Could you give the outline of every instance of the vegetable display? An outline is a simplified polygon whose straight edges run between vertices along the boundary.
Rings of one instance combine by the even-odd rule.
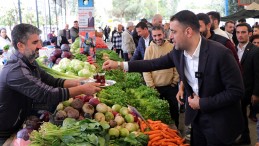
[[[60,78],[69,79],[73,79],[83,77],[87,78],[92,77],[95,72],[96,68],[95,66],[87,62],[83,62],[79,60],[75,59],[70,60],[66,58],[62,58],[59,62],[59,64],[56,64],[51,68],[48,67],[43,64],[44,60],[44,57],[39,57],[37,60],[38,63],[40,67],[48,73],[55,77]]]
[[[59,127],[49,122],[44,122],[41,126],[39,131],[34,130],[30,135],[30,138],[31,142],[30,146],[73,146],[105,146],[105,144],[107,140],[107,135],[108,137],[106,130],[107,128],[102,126],[100,123],[94,120],[89,119],[85,119],[80,121],[76,121],[75,119],[70,118],[66,118],[63,122],[63,126]]]
[[[148,125],[143,121],[140,122],[140,127],[141,131],[145,134],[149,135],[149,139],[148,146],[158,145],[159,146],[171,146],[169,145],[176,146],[189,146],[189,144],[184,144],[185,140],[185,139],[180,137],[178,131],[176,130],[171,129],[168,125],[165,124],[160,121],[154,121],[149,119],[147,120],[148,124]],[[150,127],[147,126],[149,125]]]

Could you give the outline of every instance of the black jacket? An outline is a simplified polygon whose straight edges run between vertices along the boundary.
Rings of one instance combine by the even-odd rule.
[[[254,95],[259,96],[259,48],[258,48],[254,45],[252,43],[248,43],[243,54],[242,58],[240,62],[241,63],[243,80],[245,88],[245,97],[244,99],[246,103],[250,103],[251,99],[251,96]]]
[[[243,96],[244,92],[244,88],[241,73],[237,64],[230,50],[225,48],[224,46],[216,42],[202,38],[200,50],[198,72],[199,72],[198,81],[199,86],[200,106],[200,110],[194,110],[188,105],[188,99],[186,105],[185,120],[185,124],[188,125],[194,121],[198,114],[206,114],[209,118],[208,122],[212,123],[213,130],[214,130],[217,137],[224,143],[229,144],[233,142],[241,133],[243,129],[243,120],[240,101]],[[157,59],[149,60],[134,61],[128,62],[129,72],[148,72],[156,70],[171,68],[172,67],[176,67],[181,79],[184,83],[186,90],[187,97],[193,93],[192,88],[188,84],[185,75],[184,71],[185,61],[185,57],[182,51],[174,49],[165,56]]]
[[[16,131],[21,127],[25,119],[30,113],[33,105],[33,101],[44,103],[50,106],[57,105],[61,101],[67,100],[69,98],[69,94],[68,89],[62,88],[65,80],[61,79],[56,79],[51,76],[41,69],[36,62],[31,64],[23,55],[16,51],[11,57],[7,64],[3,67],[0,73],[0,138],[8,137]]]

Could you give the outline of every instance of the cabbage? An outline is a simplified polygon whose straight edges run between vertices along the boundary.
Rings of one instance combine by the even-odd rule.
[[[70,64],[71,61],[67,58],[62,58],[59,63],[61,69],[63,70],[67,70],[67,68]]]
[[[91,72],[95,72],[96,70],[96,66],[92,65],[90,65],[90,68],[89,68]]]
[[[71,71],[67,71],[66,74],[71,75],[77,75],[75,73]]]
[[[84,68],[82,65],[78,64],[77,64],[73,66],[74,71],[77,72],[78,72]]]
[[[44,56],[38,57],[37,60],[42,63],[45,63],[45,59],[49,59],[48,58],[45,54]]]
[[[65,73],[65,70],[60,68],[60,65],[54,65],[52,68],[52,69],[57,71],[60,72]]]
[[[89,70],[84,68],[85,69],[83,69],[78,72],[78,76],[83,77],[84,77],[88,78],[92,76],[92,74]]]

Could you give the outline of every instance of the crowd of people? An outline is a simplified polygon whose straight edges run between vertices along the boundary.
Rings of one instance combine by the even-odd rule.
[[[250,144],[251,140],[248,125],[248,118],[258,123],[257,133],[259,138],[259,120],[255,117],[259,110],[259,25],[251,26],[245,22],[226,21],[224,29],[220,29],[220,16],[218,12],[213,11],[206,13],[200,13],[196,15],[192,11],[184,10],[177,13],[170,18],[170,23],[163,24],[163,17],[159,14],[154,15],[151,23],[144,18],[134,26],[133,22],[127,22],[125,29],[121,23],[112,31],[111,40],[110,35],[111,30],[109,26],[105,26],[104,31],[105,41],[112,41],[112,49],[125,61],[119,62],[108,60],[103,65],[103,69],[109,70],[119,68],[129,72],[142,72],[146,85],[157,90],[161,99],[168,101],[170,114],[177,128],[179,124],[179,115],[180,109],[185,108],[185,125],[191,128],[189,137],[192,146],[204,146],[208,145],[223,146]],[[79,94],[91,95],[101,90],[98,83],[79,84],[82,79],[68,80],[54,78],[41,69],[36,62],[37,52],[42,46],[40,38],[41,30],[31,24],[17,24],[11,32],[11,40],[6,34],[6,29],[0,29],[0,52],[5,59],[3,68],[0,72],[0,146],[9,137],[20,128],[26,117],[31,114],[38,103],[50,107]],[[74,25],[69,29],[68,23],[56,36],[54,31],[48,34],[46,43],[59,49],[62,44],[73,43],[79,35],[79,28],[78,21],[74,21]],[[250,113],[247,117],[247,108],[250,104]],[[255,146],[259,146],[259,139]]]

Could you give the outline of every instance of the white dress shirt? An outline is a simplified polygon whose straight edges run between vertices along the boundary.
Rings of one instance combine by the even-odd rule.
[[[239,60],[240,63],[245,49],[248,43],[248,42],[242,47],[240,47],[240,44],[238,44],[237,49],[237,53]]]
[[[143,36],[143,38],[145,42],[145,47],[146,49],[149,45],[150,39],[149,40],[149,36],[148,34],[147,38],[144,38]]]
[[[198,82],[198,78],[195,77],[195,72],[198,72],[199,60],[200,49],[201,43],[201,38],[200,36],[200,40],[197,47],[196,48],[194,53],[192,54],[194,55],[189,55],[185,50],[184,52],[185,60],[185,64],[184,71],[188,84],[192,87],[193,91],[196,95],[199,95],[198,90],[199,92]]]
[[[228,40],[229,38],[229,37],[226,32],[222,30],[218,27],[217,29],[214,29],[214,33],[222,36],[227,38]]]
[[[199,58],[201,43],[201,36],[200,39],[195,51],[192,56],[190,55],[185,51],[184,50],[185,62],[185,69],[184,67],[185,74],[188,84],[192,87],[193,91],[196,95],[200,95],[198,93],[199,90],[198,85],[198,80],[195,76],[195,72],[199,71],[198,70],[199,62]],[[123,69],[126,71],[128,71],[128,62],[123,62]]]

